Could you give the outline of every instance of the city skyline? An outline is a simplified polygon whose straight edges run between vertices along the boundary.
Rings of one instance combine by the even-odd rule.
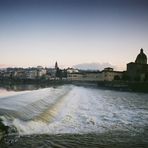
[[[31,67],[41,65],[46,67],[50,67],[54,66],[55,61],[58,61],[60,67],[75,67],[75,65],[86,65],[86,69],[88,65],[109,65],[114,67],[118,70],[125,70],[126,64],[135,60],[135,58],[141,48],[143,48],[145,53],[148,54],[148,45],[147,41],[148,37],[148,2],[145,0],[109,0],[102,1],[100,0],[70,0],[72,1],[64,0],[63,1],[57,0],[30,0],[24,1],[20,0],[0,0],[0,33],[1,31],[0,40],[0,67]]]

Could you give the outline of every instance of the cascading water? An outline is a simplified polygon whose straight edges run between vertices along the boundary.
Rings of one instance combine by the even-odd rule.
[[[139,93],[121,92],[114,91],[108,90],[101,90],[97,88],[81,87],[70,85],[64,85],[55,88],[51,87],[32,91],[28,91],[11,95],[4,96],[0,97],[0,116],[6,126],[12,127],[16,128],[19,136],[40,135],[46,134],[51,135],[61,134],[64,137],[65,134],[78,134],[82,135],[89,134],[103,134],[109,132],[113,132],[117,131],[129,133],[133,136],[138,135],[145,132],[148,126],[148,94]],[[12,133],[10,129],[9,134],[14,134]]]

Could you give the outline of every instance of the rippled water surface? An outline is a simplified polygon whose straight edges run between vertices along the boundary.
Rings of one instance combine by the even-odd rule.
[[[148,147],[148,94],[141,93],[123,92],[108,90],[103,90],[96,88],[68,85],[62,85],[64,86],[51,87],[38,90],[15,92],[0,91],[0,117],[3,121],[4,124],[10,127],[8,134],[3,139],[1,142],[1,146],[6,147],[124,147],[128,144],[129,147]]]

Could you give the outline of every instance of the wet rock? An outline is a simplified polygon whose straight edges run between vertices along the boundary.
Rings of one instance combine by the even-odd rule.
[[[8,133],[8,126],[5,126],[2,122],[1,118],[0,121],[0,140],[3,138],[4,134]]]

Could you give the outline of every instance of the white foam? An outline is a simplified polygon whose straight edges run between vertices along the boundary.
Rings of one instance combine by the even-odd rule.
[[[36,134],[41,134],[45,133],[47,134],[70,133],[77,133],[100,132],[104,132],[110,130],[135,130],[135,127],[140,127],[148,124],[148,107],[147,100],[148,94],[140,94],[121,92],[107,91],[96,89],[80,87],[72,86],[67,85],[67,86],[60,87],[57,89],[50,90],[50,98],[49,96],[45,99],[43,98],[38,100],[34,99],[33,100],[36,107],[32,109],[32,113],[29,111],[31,119],[26,121],[24,121],[19,118],[15,118],[11,120],[11,124],[15,126],[18,130],[21,135]],[[39,118],[36,120],[33,115],[36,109],[39,113]],[[48,117],[51,112],[54,112],[51,121]],[[28,101],[28,107],[30,108],[30,102],[32,105],[32,101],[29,102],[29,98],[26,102]],[[41,96],[48,92],[45,88]],[[27,112],[27,106],[23,111]],[[42,120],[42,117],[47,120]],[[21,111],[23,110],[19,110],[17,111]]]

